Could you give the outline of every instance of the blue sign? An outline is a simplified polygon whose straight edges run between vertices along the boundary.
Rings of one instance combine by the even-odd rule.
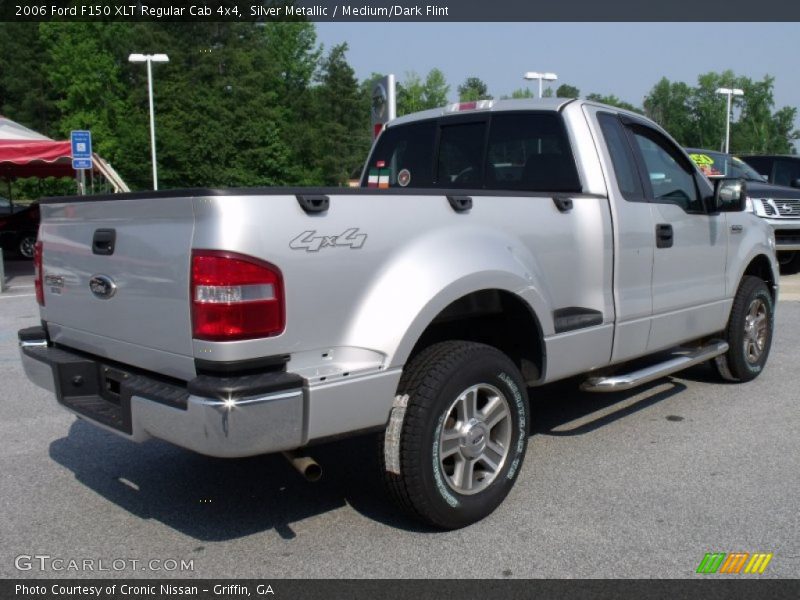
[[[92,159],[74,159],[73,157],[72,162],[73,169],[77,170],[84,169],[92,169]]]
[[[75,130],[71,132],[70,141],[71,139],[71,147],[72,163],[73,169],[92,169],[92,148],[91,135],[90,131]]]

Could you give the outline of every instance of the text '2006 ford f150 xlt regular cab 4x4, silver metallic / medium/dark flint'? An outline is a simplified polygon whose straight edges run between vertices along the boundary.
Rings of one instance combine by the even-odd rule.
[[[529,436],[528,394],[544,383],[584,374],[583,388],[599,392],[627,389],[704,361],[712,361],[722,379],[748,382],[762,371],[770,349],[777,285],[774,235],[766,222],[743,210],[746,198],[743,182],[724,178],[711,184],[667,133],[641,116],[591,102],[555,99],[464,103],[396,119],[380,134],[364,169],[361,189],[203,189],[45,200],[35,259],[42,326],[19,332],[21,356],[29,378],[54,393],[61,405],[92,423],[137,442],[155,437],[210,456],[237,457],[283,451],[314,476],[316,465],[297,450],[318,441],[369,430],[381,432],[380,461],[390,491],[409,513],[437,527],[458,528],[486,516],[500,504],[519,475]]]

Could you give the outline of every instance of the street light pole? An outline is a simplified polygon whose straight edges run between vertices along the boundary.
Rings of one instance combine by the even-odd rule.
[[[734,88],[718,88],[715,93],[727,96],[726,127],[725,147],[724,151],[727,155],[729,152],[730,126],[732,106],[732,95],[740,96],[744,93],[742,89]]]
[[[146,62],[147,68],[150,127],[151,149],[151,156],[153,179],[153,189],[158,191],[157,161],[156,156],[155,121],[154,112],[154,103],[152,77],[152,62],[168,62],[170,58],[165,54],[131,54],[128,61],[134,63]]]
[[[538,84],[539,98],[541,99],[543,95],[543,81],[553,81],[557,80],[557,76],[555,73],[547,72],[526,72],[523,77],[526,80],[538,80]]]

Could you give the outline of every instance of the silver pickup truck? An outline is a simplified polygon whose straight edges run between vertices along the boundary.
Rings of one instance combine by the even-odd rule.
[[[364,169],[361,189],[202,189],[44,200],[36,257],[36,289],[42,325],[19,332],[21,357],[29,379],[52,392],[62,406],[90,422],[137,442],[155,437],[207,455],[230,458],[283,451],[311,478],[320,468],[300,450],[314,443],[360,432],[382,432],[379,459],[389,490],[409,513],[436,527],[457,528],[483,518],[501,503],[520,472],[529,434],[529,396],[542,384],[585,373],[583,389],[601,392],[624,390],[705,361],[712,361],[722,379],[745,382],[761,373],[770,350],[778,277],[772,228],[744,208],[746,192],[740,180],[720,179],[712,185],[664,130],[641,116],[587,101],[554,99],[462,103],[397,119],[380,134]]]

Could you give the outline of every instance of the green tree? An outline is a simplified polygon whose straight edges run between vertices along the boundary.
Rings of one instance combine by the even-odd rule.
[[[450,88],[446,81],[444,74],[438,69],[434,68],[427,75],[424,81],[415,71],[406,72],[403,82],[397,84],[397,112],[398,116],[442,106],[447,103],[447,97]]]
[[[59,125],[53,128],[61,138],[67,137],[72,129],[88,129],[92,130],[94,150],[114,161],[120,156],[120,131],[127,131],[128,105],[126,101],[126,90],[122,83],[120,57],[113,51],[120,39],[126,37],[126,26],[121,24],[69,23],[48,22],[40,24],[40,40],[45,52],[46,73],[51,89],[59,90],[59,96],[54,103],[59,116]]]
[[[22,23],[0,22],[0,114],[12,117],[19,122],[48,136],[54,136],[59,134],[57,110],[55,104],[58,97],[48,78],[46,69],[43,68],[43,60],[47,55],[45,46],[39,34],[39,23]]]
[[[688,145],[692,138],[694,125],[690,109],[692,94],[691,88],[683,82],[670,82],[665,76],[652,89],[644,101],[644,110],[646,115],[657,122],[681,143]]]
[[[502,99],[525,99],[534,98],[534,94],[530,89],[526,88],[518,88],[513,90],[510,96],[503,96]]]
[[[331,185],[345,185],[352,173],[361,165],[371,142],[369,130],[364,127],[364,115],[360,112],[363,106],[360,89],[352,67],[348,64],[345,57],[348,47],[345,42],[332,48],[328,55],[323,59],[320,69],[320,86],[317,91],[318,103],[318,146],[321,150],[319,161],[323,183]]]
[[[411,71],[406,73],[403,81],[396,84],[396,88],[397,112],[398,116],[417,112],[424,109],[425,105],[424,98],[424,85],[422,79],[416,72]]]
[[[742,89],[744,95],[732,97],[731,152],[783,153],[792,151],[794,140],[798,139],[798,133],[794,128],[796,108],[784,107],[776,110],[773,94],[774,78],[766,75],[762,81],[753,81],[729,70],[721,73],[710,72],[699,76],[696,87],[692,87],[682,82],[669,82],[665,77],[657,83],[644,100],[645,113],[658,122],[685,146],[722,150],[724,145],[727,111],[727,98],[715,91],[721,87],[732,87]]]
[[[800,137],[800,132],[794,129],[794,124],[797,114],[797,109],[793,107],[784,107],[776,111],[773,93],[774,78],[766,75],[762,81],[750,82],[744,90],[741,112],[738,119],[731,127],[731,150],[737,152],[776,153],[793,153],[793,141]]]
[[[591,93],[586,96],[587,100],[598,102],[619,108],[641,113],[642,110],[612,94],[610,95],[603,95],[596,93]]]
[[[556,97],[561,98],[580,98],[580,90],[576,87],[569,84],[561,84],[556,91]]]
[[[488,90],[487,86],[480,78],[474,77],[468,77],[462,85],[458,86],[459,101],[466,102],[486,99],[490,99],[493,97],[488,94]]]
[[[428,73],[425,80],[423,97],[426,108],[435,108],[447,104],[450,88],[442,71],[436,68],[432,68]]]

